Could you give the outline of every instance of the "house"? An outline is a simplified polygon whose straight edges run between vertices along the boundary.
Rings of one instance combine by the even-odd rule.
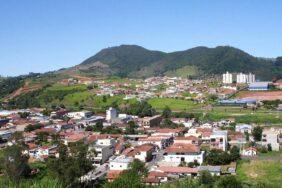
[[[87,118],[91,117],[93,113],[89,111],[81,111],[77,112],[71,112],[67,113],[67,115],[69,118],[78,119]]]
[[[147,162],[151,160],[153,157],[153,152],[155,151],[156,147],[155,145],[151,144],[142,144],[144,145],[137,146],[133,148],[127,148],[122,154],[129,157],[133,157],[137,159],[138,159],[143,162]]]
[[[246,140],[244,133],[240,132],[236,132],[230,131],[228,133],[228,140],[229,140],[228,142],[231,147],[234,146],[238,146],[236,147],[240,148],[246,144],[247,143]]]
[[[147,178],[145,178],[144,183],[147,185],[155,186],[168,181],[168,177],[166,173],[159,171],[151,171],[150,173],[149,171]]]
[[[199,147],[196,146],[192,144],[174,144],[167,148],[166,149],[164,155],[164,161],[167,162],[171,163],[180,164],[181,162],[185,162],[187,163],[196,161],[200,164],[202,164],[204,159],[204,151],[200,151]]]
[[[257,154],[257,149],[254,147],[249,147],[242,150],[242,155],[245,156],[256,156]]]
[[[12,132],[8,130],[1,130],[0,133],[0,138],[3,140],[7,140],[12,137]]]
[[[214,130],[210,136],[210,146],[211,148],[220,149],[224,151],[228,150],[227,149],[228,140],[227,139],[227,131],[218,130]]]
[[[112,157],[109,159],[109,166],[110,170],[125,170],[129,168],[130,163],[132,163],[134,159],[133,157],[128,157],[124,155],[120,155],[122,156]]]
[[[106,178],[108,182],[111,182],[114,181],[117,177],[118,179],[119,175],[124,171],[122,170],[109,170],[107,173],[107,174]]]
[[[110,107],[106,112],[106,119],[107,121],[111,121],[113,119],[117,118],[117,110],[114,108]]]
[[[198,172],[199,172],[197,168],[184,167],[174,166],[161,166],[156,169],[155,170],[155,171],[160,172],[166,173],[169,178],[175,178],[177,179],[181,177],[185,177],[190,176],[190,177],[197,176]]]
[[[174,144],[190,144],[199,145],[200,143],[200,139],[198,137],[192,136],[189,136],[185,137],[175,137],[174,140]]]
[[[99,139],[89,144],[89,150],[94,149],[96,152],[96,156],[92,158],[92,160],[94,164],[104,164],[114,153],[115,143],[116,145],[115,139],[111,138],[108,138],[104,139]]]
[[[184,133],[185,129],[181,128],[174,129],[168,128],[159,128],[161,129],[157,129],[155,133],[152,133],[152,136],[160,136],[173,137],[178,136],[182,133]]]
[[[240,125],[236,125],[235,130],[237,132],[246,133],[247,131],[250,135],[252,131],[252,126],[247,124],[238,124]]]
[[[48,157],[52,155],[53,156],[57,156],[57,145],[52,145],[54,146],[42,146],[38,148],[30,149],[29,152],[29,156],[39,160],[43,160]]]
[[[148,144],[152,144],[156,145],[159,149],[163,149],[170,145],[173,141],[173,138],[172,137],[162,136],[151,136],[144,138],[140,138],[138,141],[138,145]]]
[[[162,119],[161,115],[156,115],[152,117],[144,117],[142,120],[142,126],[147,127],[155,127],[159,125]]]
[[[282,132],[282,128],[272,128],[268,129],[264,129],[262,135],[262,145],[267,147],[269,145],[271,146],[272,150],[277,151],[281,150],[280,149],[280,139]]]
[[[198,168],[199,172],[203,171],[207,171],[211,173],[211,175],[216,176],[220,176],[221,174],[221,166],[199,166]]]

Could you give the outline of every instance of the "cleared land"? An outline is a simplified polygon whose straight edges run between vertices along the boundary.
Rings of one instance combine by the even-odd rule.
[[[249,99],[266,100],[282,100],[282,91],[242,91],[237,94],[236,93],[236,98],[243,99]]]

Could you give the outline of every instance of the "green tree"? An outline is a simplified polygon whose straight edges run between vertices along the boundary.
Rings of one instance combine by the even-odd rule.
[[[261,141],[263,128],[259,126],[258,126],[254,127],[254,128],[252,132],[252,136],[253,135],[255,141]]]
[[[240,150],[237,146],[233,146],[230,151],[230,160],[234,161],[238,161],[236,160],[240,159]]]
[[[29,176],[30,168],[28,164],[28,156],[24,155],[22,152],[23,148],[20,146],[16,144],[15,145],[9,146],[3,150],[3,154],[0,159],[0,163],[2,171],[9,180],[18,184],[22,178]]]
[[[215,180],[214,179],[212,175],[207,171],[201,171],[199,177],[199,184],[201,185],[205,185],[207,187],[212,187]]]
[[[47,166],[49,170],[50,175],[54,177],[55,178],[57,178],[63,183],[64,187],[78,187],[79,181],[79,177],[86,174],[88,172],[93,168],[90,159],[88,159],[88,147],[84,144],[80,142],[76,142],[78,143],[73,143],[69,148],[69,150],[64,144],[60,144],[58,149],[59,153],[59,158],[49,158],[47,162]]]
[[[163,109],[162,116],[165,118],[170,118],[172,113],[171,109],[167,106],[165,106],[164,111]]]
[[[231,176],[224,176],[220,177],[220,178],[216,183],[216,187],[221,188],[240,188],[242,187],[242,183],[238,180],[237,180],[235,176],[229,175]]]
[[[130,165],[130,166],[129,170],[124,171],[119,177],[112,182],[111,183],[107,183],[102,187],[107,188],[145,188],[146,186],[142,183],[142,179],[146,177],[147,173],[147,170],[144,163],[137,159],[135,159]]]

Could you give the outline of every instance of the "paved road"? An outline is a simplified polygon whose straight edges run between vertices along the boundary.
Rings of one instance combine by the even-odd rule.
[[[106,163],[97,167],[93,170],[89,172],[85,175],[81,177],[81,180],[82,182],[95,180],[99,179],[105,176],[107,173],[109,169],[108,164]]]
[[[159,151],[154,153],[157,154],[155,156],[150,162],[146,163],[146,165],[149,169],[154,166],[157,165],[158,162],[163,160],[163,158],[164,150],[159,150]]]

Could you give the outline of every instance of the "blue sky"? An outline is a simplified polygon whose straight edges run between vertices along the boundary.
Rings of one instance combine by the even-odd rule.
[[[255,56],[268,57],[282,56],[282,1],[236,0],[216,0],[212,1],[208,0],[177,0],[173,1],[169,0],[93,0],[46,0],[42,1],[32,0],[19,1],[15,0],[0,1],[0,75],[17,75],[32,72],[43,72],[71,66],[78,64],[88,57],[96,53],[103,48],[123,44],[137,44],[149,49],[160,50],[167,52],[186,49],[198,46],[214,47],[220,45],[228,45],[237,47]]]

